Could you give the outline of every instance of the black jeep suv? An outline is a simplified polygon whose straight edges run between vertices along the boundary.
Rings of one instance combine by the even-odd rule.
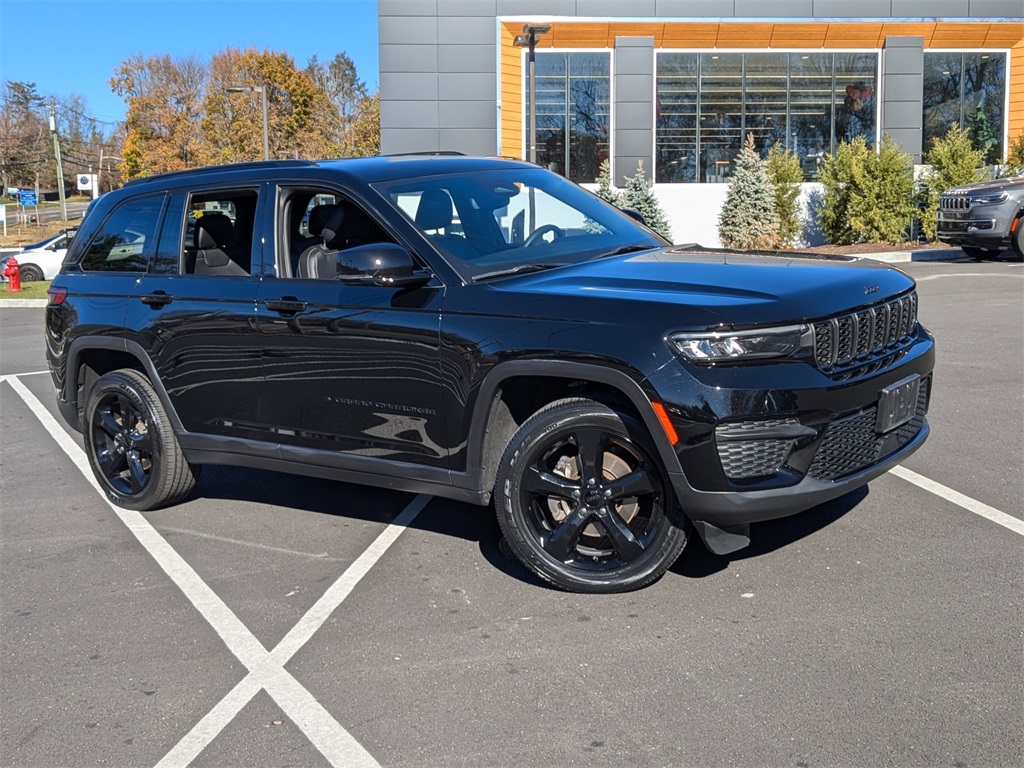
[[[45,328],[50,368],[62,415],[81,432],[95,475],[113,503],[141,511],[173,503],[192,491],[202,464],[235,464],[432,494],[494,507],[509,545],[527,567],[562,588],[599,593],[637,588],[654,581],[680,555],[692,529],[720,555],[747,545],[750,523],[793,514],[854,489],[889,469],[924,443],[934,352],[932,337],[918,324],[915,282],[896,268],[848,259],[672,247],[635,219],[553,173],[521,162],[448,156],[398,156],[321,162],[285,161],[209,168],[142,179],[100,198],[86,219],[51,290]]]

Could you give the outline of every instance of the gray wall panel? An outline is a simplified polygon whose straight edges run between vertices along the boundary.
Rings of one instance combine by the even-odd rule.
[[[733,9],[733,0],[656,0],[656,13],[658,17],[731,17],[735,15]]]
[[[656,4],[655,0],[577,0],[576,7],[576,15],[583,17],[639,17],[654,16]]]
[[[493,73],[439,73],[438,78],[439,91],[442,101],[460,101],[483,100],[489,101],[493,106],[496,102],[496,81]]]
[[[439,127],[443,129],[457,128],[478,129],[495,124],[496,104],[492,101],[470,101],[446,102],[441,105],[439,112]]]
[[[632,74],[617,74],[615,78],[615,100],[620,103],[624,102],[639,101],[650,103],[652,99],[653,80],[651,74],[636,75]]]
[[[969,9],[972,16],[995,18],[1009,18],[1020,19],[1024,14],[1024,2],[1020,0],[969,0]]]
[[[626,102],[616,101],[615,117],[617,130],[641,129],[646,130],[654,130],[654,112],[653,105],[649,99],[645,102]]]
[[[439,138],[437,129],[416,129],[382,128],[381,137],[382,153],[391,154],[410,152],[435,151],[439,149]]]
[[[496,21],[494,17],[471,16],[473,17],[447,17],[439,20],[438,33],[438,42],[442,45],[456,45],[477,44],[484,41],[493,42],[496,32]]]
[[[493,20],[497,15],[497,0],[437,0],[437,13],[441,16],[467,17],[472,16],[488,16]]]
[[[920,75],[922,71],[922,48],[918,47],[887,47],[885,53],[885,74],[913,74]]]
[[[439,101],[389,101],[381,102],[381,124],[394,128],[408,128],[417,129],[438,127]]]
[[[653,149],[653,138],[650,131],[642,130],[618,130],[616,134],[616,141],[615,150],[617,156],[651,157]]]
[[[379,31],[380,39],[386,39],[393,44],[431,44],[437,42],[437,20],[436,16],[426,17],[404,17],[392,16],[379,18]]]
[[[654,63],[653,48],[653,38],[650,38],[651,44],[641,47],[623,47],[618,41],[624,38],[617,38],[615,50],[615,64],[617,72],[636,74],[649,74],[653,72]]]
[[[427,99],[435,100],[439,97],[438,86],[438,76],[434,73],[419,73],[381,72],[380,77],[380,91],[388,95],[388,101],[422,100]]]
[[[923,133],[921,128],[894,128],[886,132],[903,147],[905,152],[907,147],[914,146],[921,146],[923,141]],[[920,164],[922,162],[920,154],[915,154],[912,161],[916,164]]]
[[[440,45],[438,49],[438,72],[459,72],[496,73],[496,53],[494,45],[464,45],[450,46]]]
[[[812,0],[771,0],[767,2],[763,0],[735,0],[735,8],[734,15],[738,17],[804,17],[812,15]]]
[[[437,65],[438,47],[434,45],[406,45],[381,43],[379,47],[380,72],[436,72]],[[387,94],[382,94],[383,100],[388,98]]]
[[[576,16],[576,0],[497,0],[497,15],[504,16],[534,15],[543,16]]]
[[[471,155],[494,156],[497,151],[497,140],[495,131],[493,127],[490,131],[483,131],[479,129],[468,129],[442,128],[438,133],[437,150],[456,151]]]
[[[885,18],[891,16],[891,0],[813,0],[813,16],[828,18],[841,18],[845,17],[862,18]]]
[[[892,16],[897,17],[954,17],[967,16],[969,11],[969,0],[892,0]]]
[[[378,13],[379,17],[388,16],[435,16],[437,11],[437,0],[378,0]]]
[[[884,131],[890,133],[896,129],[919,128],[922,121],[922,106],[920,101],[892,102],[886,101],[886,107]],[[905,149],[910,152],[910,147]]]

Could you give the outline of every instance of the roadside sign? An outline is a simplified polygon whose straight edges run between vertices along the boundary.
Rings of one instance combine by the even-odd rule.
[[[19,191],[19,203],[22,207],[33,206],[37,205],[37,197],[35,191]]]

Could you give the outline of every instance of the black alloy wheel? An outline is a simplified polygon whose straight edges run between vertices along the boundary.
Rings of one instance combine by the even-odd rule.
[[[495,498],[498,519],[510,548],[529,569],[562,589],[581,592],[609,593],[641,588],[659,578],[679,556],[688,540],[686,523],[676,509],[675,497],[647,430],[636,417],[590,400],[573,398],[551,403],[524,423],[510,443],[499,467]]]
[[[1021,214],[1016,221],[1016,229],[1011,244],[1012,251],[1018,261],[1024,261],[1024,214]]]
[[[148,510],[174,503],[189,493],[195,486],[198,470],[187,462],[182,454],[165,412],[149,381],[141,374],[132,370],[118,370],[104,375],[94,385],[89,395],[84,414],[84,441],[89,460],[96,477],[111,502],[128,509]]]

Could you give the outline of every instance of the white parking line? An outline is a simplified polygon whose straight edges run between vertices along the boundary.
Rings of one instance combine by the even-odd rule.
[[[959,506],[964,509],[998,524],[1024,537],[1024,520],[1016,518],[927,478],[901,466],[896,466],[888,472]]]
[[[227,606],[141,514],[122,509],[109,502],[93,475],[85,453],[17,377],[3,376],[98,493],[221,638],[227,647],[250,671],[158,764],[161,768],[188,766],[260,690],[266,690],[297,726],[332,765],[362,768],[379,768],[379,764],[283,666],[315,633],[430,500],[428,496],[418,495],[307,612],[270,653]]]

